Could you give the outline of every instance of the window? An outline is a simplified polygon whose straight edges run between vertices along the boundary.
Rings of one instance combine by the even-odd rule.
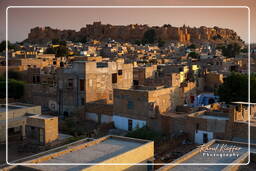
[[[197,122],[196,127],[196,134],[199,128],[199,124]]]
[[[128,122],[128,131],[132,131],[132,126],[133,122],[132,121],[134,120],[129,119]]]
[[[113,73],[115,74],[112,74],[112,83],[117,83],[117,73]]]
[[[40,83],[40,76],[36,76],[36,82],[39,83]]]
[[[122,75],[122,70],[118,70],[118,75]]]
[[[139,85],[139,81],[137,80],[133,80],[133,85],[135,86]]]
[[[208,104],[212,104],[216,101],[212,98],[211,98],[208,100]]]
[[[60,62],[60,67],[64,67],[64,63],[62,62]]]
[[[44,142],[44,132],[42,128],[39,128],[39,140],[40,144],[43,144]]]
[[[133,109],[134,107],[134,105],[132,101],[128,101],[127,108],[129,109]]]
[[[155,72],[154,75],[155,78],[159,77],[158,76],[158,72]]]
[[[148,165],[147,166],[147,171],[153,171],[154,169],[153,168],[153,164],[152,163],[154,162],[150,161],[148,161],[146,162],[150,164]],[[152,165],[151,166],[151,164],[152,164]]]
[[[36,83],[36,76],[33,76],[33,83]]]
[[[84,105],[84,98],[82,96],[81,101],[81,105]]]
[[[205,133],[203,135],[203,143],[207,143],[208,141],[208,135],[209,134]]]
[[[109,95],[109,100],[110,100],[114,99],[111,97],[113,96],[111,92]]]
[[[53,84],[53,80],[50,78],[48,78],[48,83],[51,87]]]
[[[191,94],[190,99],[191,103],[195,103],[194,102],[195,97],[192,95]]]
[[[73,79],[68,79],[68,88],[73,88]]]
[[[108,63],[101,62],[97,62],[96,65],[97,68],[104,68],[108,67]]]
[[[84,79],[80,79],[80,91],[85,91],[85,85],[84,87],[85,83]]]
[[[70,114],[66,111],[63,112],[64,117],[68,117],[69,115]]]
[[[36,128],[32,126],[28,128],[29,133],[29,137],[32,139],[36,139],[38,136],[37,131],[36,133]]]

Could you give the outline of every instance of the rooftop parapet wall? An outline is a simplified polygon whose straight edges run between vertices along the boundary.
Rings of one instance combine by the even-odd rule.
[[[110,136],[103,137],[89,142],[85,139],[71,144],[44,152],[15,162],[34,163],[45,163],[53,161],[56,159],[65,161],[66,160],[72,160],[73,162],[92,163],[90,162],[97,163],[136,163],[147,162],[147,160],[152,160],[154,155],[154,142],[152,141],[131,138],[125,137],[114,136],[110,135]],[[79,170],[100,170],[101,166],[93,166],[89,167],[85,166],[80,168]],[[48,166],[41,166],[35,165],[37,166],[29,166],[27,167],[46,170],[51,168]],[[78,166],[56,166],[60,170],[76,168]],[[103,150],[104,146],[106,148],[112,147],[111,150],[114,149],[113,153]],[[82,158],[76,157],[74,156],[85,156]],[[124,166],[124,168],[131,167],[128,165]],[[141,155],[135,155],[139,153]]]
[[[206,152],[201,150],[203,149],[199,147],[192,151],[173,161],[172,164],[176,164],[178,165],[174,165],[164,166],[158,169],[157,171],[162,171],[177,170],[181,169],[182,170],[186,168],[187,167],[191,170],[205,170],[209,169],[214,170],[228,170],[225,168],[230,168],[228,165],[232,163],[236,163],[243,164],[247,163],[246,157],[248,157],[248,145],[247,143],[243,143],[232,141],[214,139],[203,146],[204,149],[213,147],[219,144],[220,144],[220,146],[223,144],[228,146],[231,147],[231,148],[235,146],[240,148],[242,149],[234,152],[236,152],[240,154],[238,155],[240,156],[231,158],[227,157],[223,157],[220,159],[216,157],[212,157],[209,159],[207,159],[207,156],[203,156],[203,152],[204,154]],[[177,164],[187,163],[209,163],[210,161],[213,165],[200,166],[183,166],[179,165]],[[256,146],[255,144],[251,144],[251,148],[255,153]],[[226,167],[225,165],[222,166],[214,165],[216,163],[226,163]]]
[[[86,103],[85,106],[85,111],[88,112],[103,114],[107,114],[112,115],[113,113],[113,104],[109,104],[95,103]]]
[[[9,104],[8,111],[8,117],[9,119],[13,119],[15,118],[24,116],[26,113],[41,114],[41,106],[33,106],[35,105],[28,106],[24,106],[25,104],[24,105],[20,104],[15,105],[15,103],[13,104]],[[6,118],[6,109],[5,111],[6,107],[4,106],[2,107],[0,107],[1,111],[0,112],[0,120],[5,120]]]

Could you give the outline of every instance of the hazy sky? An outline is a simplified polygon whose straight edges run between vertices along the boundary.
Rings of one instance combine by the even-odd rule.
[[[140,24],[157,25],[170,24],[174,26],[181,26],[184,24],[193,27],[206,26],[211,27],[215,26],[234,29],[243,40],[247,41],[248,33],[248,10],[244,8],[226,9],[228,8],[216,9],[207,8],[209,9],[163,9],[157,8],[145,9],[141,8],[137,9],[104,9],[100,8],[88,9],[35,9],[22,8],[24,9],[11,8],[8,12],[8,23],[9,40],[12,42],[25,40],[31,28],[38,26],[49,26],[53,28],[64,29],[71,29],[78,30],[88,24],[90,24],[94,21],[100,21],[105,24],[121,25],[134,24]],[[239,5],[248,6],[251,10],[251,42],[256,42],[256,1],[252,0],[225,0],[225,4],[222,0],[175,0],[171,1],[161,0],[156,1],[152,0],[131,0],[127,1],[107,0],[62,0],[61,2],[58,0],[44,0],[43,3],[37,0],[0,0],[0,26],[1,30],[0,35],[1,40],[5,39],[5,10],[7,6],[44,5],[50,6],[55,5],[63,5],[61,6],[71,5],[75,6],[80,5],[100,5],[104,6],[108,5],[121,6],[126,5],[139,6],[143,5],[148,6],[156,5],[160,6],[167,5],[171,6],[196,5],[230,5],[235,6]]]

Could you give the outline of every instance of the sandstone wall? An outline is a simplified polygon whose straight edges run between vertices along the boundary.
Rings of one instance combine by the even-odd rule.
[[[45,43],[54,39],[60,39],[65,40],[78,41],[86,37],[87,38],[102,40],[111,38],[112,39],[122,41],[133,41],[142,39],[145,32],[150,29],[154,29],[156,33],[157,39],[168,41],[173,41],[185,43],[194,42],[210,41],[211,42],[222,43],[226,41],[232,41],[241,42],[240,37],[233,30],[229,29],[225,29],[216,27],[210,28],[203,26],[199,28],[192,27],[194,28],[184,26],[182,27],[174,27],[170,25],[156,26],[150,27],[146,25],[133,25],[135,24],[124,26],[120,25],[116,25],[102,24],[99,22],[95,22],[89,25],[89,24],[82,28],[78,31],[72,30],[63,30],[53,29],[49,27],[37,27],[30,30],[27,41],[34,43]]]

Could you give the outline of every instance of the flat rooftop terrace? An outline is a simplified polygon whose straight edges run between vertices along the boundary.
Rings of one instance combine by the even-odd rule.
[[[35,118],[42,119],[50,119],[55,118],[58,116],[47,115],[43,114],[37,115],[33,114],[35,115],[31,114],[33,115],[29,117],[31,118]]]
[[[186,163],[202,163],[206,164],[208,163],[211,165],[198,165],[194,166],[184,165],[175,165],[165,166],[159,169],[159,171],[170,171],[168,170],[175,171],[188,171],[186,170],[195,171],[219,171],[227,167],[227,165],[231,163],[247,163],[247,160],[242,160],[247,157],[248,148],[248,144],[247,143],[243,143],[231,141],[217,140],[212,140],[203,146],[202,148],[200,147],[188,153],[174,161],[171,163],[181,163],[179,164]],[[256,145],[254,144],[255,145],[251,145],[251,152],[255,153],[256,151]],[[213,165],[216,163],[221,163],[228,164],[226,165]],[[209,147],[207,151],[205,147]],[[228,149],[233,149],[233,151],[231,150]]]
[[[129,92],[129,91],[132,92],[136,91],[141,92],[148,92],[153,91],[166,89],[170,89],[170,87],[166,87],[161,85],[162,86],[134,86],[129,89],[123,88],[118,88],[115,90],[119,90]]]
[[[33,163],[90,163],[99,163],[129,151],[149,142],[151,141],[134,139],[126,137],[112,136],[107,136],[81,145],[70,147],[68,151],[64,152],[66,150],[59,151],[55,153],[54,152],[48,155],[25,162],[26,163],[30,162]],[[90,166],[82,165],[78,166],[74,165],[63,165],[65,166],[57,165],[38,165],[34,166],[25,166],[29,168],[38,169],[44,171],[53,171],[60,170],[77,171]],[[83,148],[79,148],[79,146],[82,147]]]
[[[8,105],[8,111],[19,109],[23,108],[32,107],[36,106],[36,105],[21,103],[11,103],[9,104]],[[6,104],[0,104],[0,112],[5,112],[6,110]]]
[[[229,120],[229,118],[228,117],[220,116],[204,115],[205,114],[198,116],[199,118],[210,119],[224,120]]]

